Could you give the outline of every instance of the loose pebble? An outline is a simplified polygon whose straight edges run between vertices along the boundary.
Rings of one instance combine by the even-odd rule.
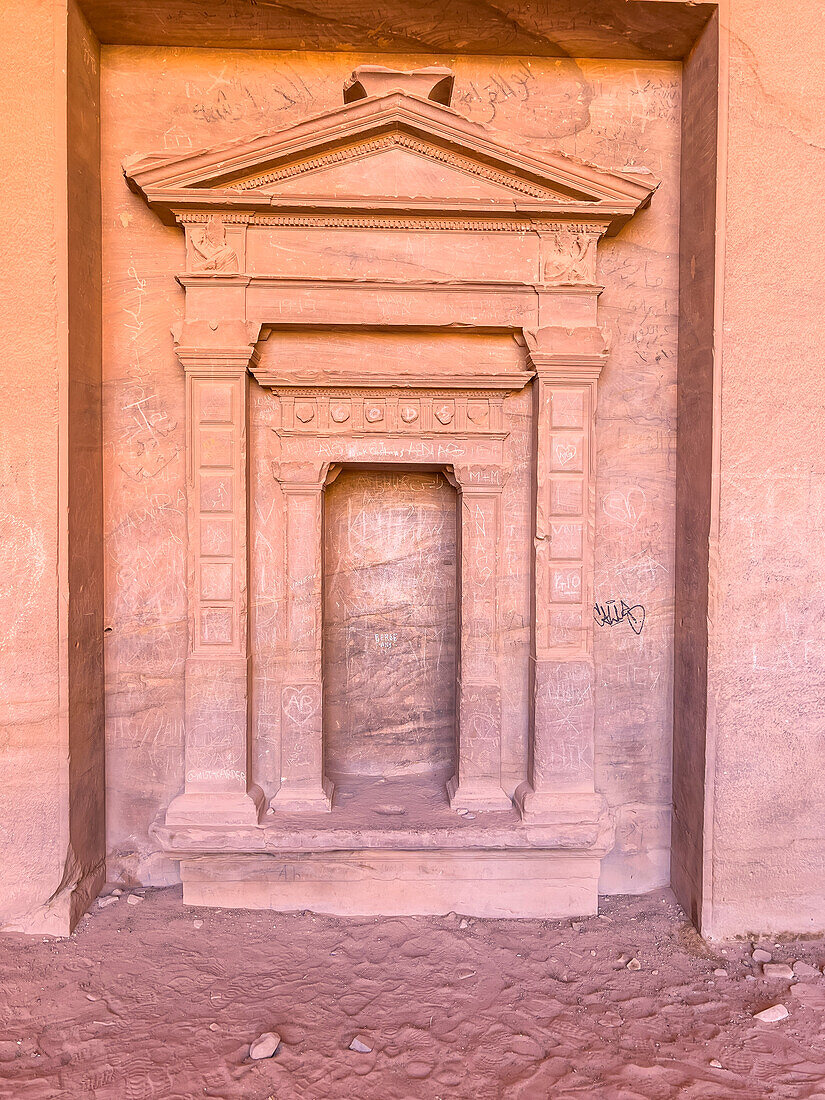
[[[372,1051],[372,1047],[367,1039],[362,1034],[354,1037],[349,1045],[349,1049],[359,1053],[369,1053]]]
[[[778,1022],[788,1017],[789,1013],[785,1005],[779,1003],[754,1014],[754,1018],[763,1022],[769,1023]]]
[[[773,955],[769,952],[760,948],[755,948],[752,953],[752,959],[756,962],[762,963],[771,962]]]
[[[722,1065],[720,1061],[716,1059],[712,1059],[709,1063],[710,1067],[721,1069]]]
[[[817,978],[822,976],[822,972],[815,966],[802,961],[796,961],[792,967],[794,975],[800,978]]]
[[[642,966],[641,962],[635,957],[629,960],[626,965],[627,969],[633,971],[637,971],[641,970]]]
[[[134,905],[140,904],[144,899],[140,896],[136,894],[129,894],[126,899],[127,904]]]
[[[218,1024],[213,1022],[209,1024],[209,1029],[214,1032],[216,1032],[220,1029]]]
[[[203,925],[203,920],[198,919],[194,919],[196,920],[193,920],[193,926],[196,930],[197,929],[201,928]]]
[[[98,903],[99,908],[103,909],[117,902],[118,897],[113,895],[108,896],[99,898]]]
[[[723,968],[718,968],[713,971],[713,975],[720,977],[727,977],[727,971]]]
[[[762,967],[763,976],[770,979],[782,979],[789,980],[794,977],[794,973],[791,967],[784,963],[774,963],[764,963]]]
[[[459,925],[460,930],[465,930],[469,927],[469,923],[466,919],[462,919]]]
[[[267,1032],[260,1035],[250,1046],[249,1054],[250,1058],[258,1060],[272,1057],[277,1050],[281,1040],[279,1034],[275,1032]]]

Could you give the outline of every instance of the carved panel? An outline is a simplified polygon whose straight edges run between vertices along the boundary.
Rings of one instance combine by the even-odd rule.
[[[313,389],[306,388],[276,393],[282,411],[281,426],[275,429],[280,434],[329,434],[336,435],[367,434],[434,435],[454,437],[485,435],[505,438],[503,396],[500,392],[446,393],[435,389],[416,391],[415,397],[409,397],[397,389]]]
[[[245,566],[243,558],[236,559],[245,552],[245,531],[244,436],[246,376],[208,377],[189,375],[191,477],[193,482],[192,509],[193,536],[191,548],[195,586],[191,594],[193,619],[192,653],[216,655],[219,650],[239,655],[245,652]]]

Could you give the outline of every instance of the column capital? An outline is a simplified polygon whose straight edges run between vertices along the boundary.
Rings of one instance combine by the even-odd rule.
[[[528,352],[528,366],[535,371],[538,379],[563,383],[567,381],[575,382],[596,381],[606,361],[609,349],[607,334],[605,330],[595,325],[573,328],[552,325],[524,331]]]
[[[469,465],[452,465],[453,476],[456,484],[462,494],[500,495],[509,476],[509,471],[498,464],[481,465],[477,464]]]
[[[225,347],[192,347],[176,345],[177,356],[187,374],[234,375],[242,374],[258,365],[258,354],[255,348],[250,346],[240,347],[233,346]]]

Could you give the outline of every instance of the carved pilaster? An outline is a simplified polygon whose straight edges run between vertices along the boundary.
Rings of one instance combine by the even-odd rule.
[[[270,804],[274,811],[329,811],[332,804],[333,785],[325,778],[323,768],[322,600],[323,496],[326,465],[306,466],[276,463],[275,473],[281,484],[285,505],[285,553],[287,601],[286,668],[281,691],[281,754],[280,787]]]
[[[249,778],[249,681],[247,503],[248,460],[247,447],[247,405],[249,348],[182,356],[186,369],[187,434],[189,645],[185,671],[185,788],[167,810],[167,824],[210,823],[228,824],[257,822],[264,794]]]
[[[597,382],[605,354],[601,335],[592,329],[587,340],[580,333],[579,346],[591,346],[593,353],[576,355],[530,352],[536,375],[533,383],[535,479],[534,548],[534,609],[531,686],[531,730],[528,780],[517,789],[515,799],[524,819],[539,822],[597,816],[604,802],[594,787],[594,673],[592,649],[593,549],[595,514],[594,428]]]
[[[507,809],[512,803],[501,786],[501,694],[499,656],[500,638],[498,596],[499,543],[500,539],[502,477],[501,468],[476,466],[455,470],[460,492],[460,530],[459,537],[461,606],[457,692],[458,746],[456,775],[447,786],[451,804],[456,809]]]

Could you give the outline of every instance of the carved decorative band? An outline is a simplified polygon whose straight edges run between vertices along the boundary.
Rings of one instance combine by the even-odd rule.
[[[291,391],[276,395],[282,411],[282,422],[277,431],[286,433],[317,434],[339,433],[347,435],[368,433],[373,435],[405,433],[417,435],[435,433],[446,435],[501,435],[504,429],[503,416],[503,398],[500,393],[488,395],[445,393],[426,395],[417,390],[414,396],[399,395],[398,391],[359,393],[355,390],[326,393],[310,390],[305,392]]]
[[[208,211],[199,212],[183,212],[174,214],[178,225],[199,224],[204,224],[217,217],[223,224],[250,224],[255,216],[250,212],[230,212],[220,211],[219,215]]]
[[[521,217],[506,218],[429,217],[410,215],[398,216],[370,214],[358,215],[332,214],[317,215],[287,214],[227,213],[221,212],[220,217],[225,224],[238,224],[267,227],[308,228],[339,228],[393,230],[435,230],[440,231],[529,233],[539,228],[551,230],[554,223],[545,223],[536,219]],[[213,215],[203,212],[184,212],[175,214],[179,225],[198,225],[207,223]]]
[[[240,191],[253,190],[335,164],[359,158],[388,148],[401,147],[449,165],[492,182],[535,198],[552,198],[558,201],[570,201],[560,197],[552,190],[497,170],[466,157],[399,131],[391,133],[308,159],[296,164],[290,164],[234,184],[232,189]]]
[[[535,224],[542,232],[584,234],[596,237],[601,237],[609,227],[609,222],[579,222],[557,221],[543,221]]]
[[[433,218],[410,216],[351,215],[254,215],[249,222],[253,225],[275,225],[308,228],[349,228],[397,230],[436,230],[478,232],[510,232],[527,233],[535,230],[537,224],[533,219],[451,218]]]

